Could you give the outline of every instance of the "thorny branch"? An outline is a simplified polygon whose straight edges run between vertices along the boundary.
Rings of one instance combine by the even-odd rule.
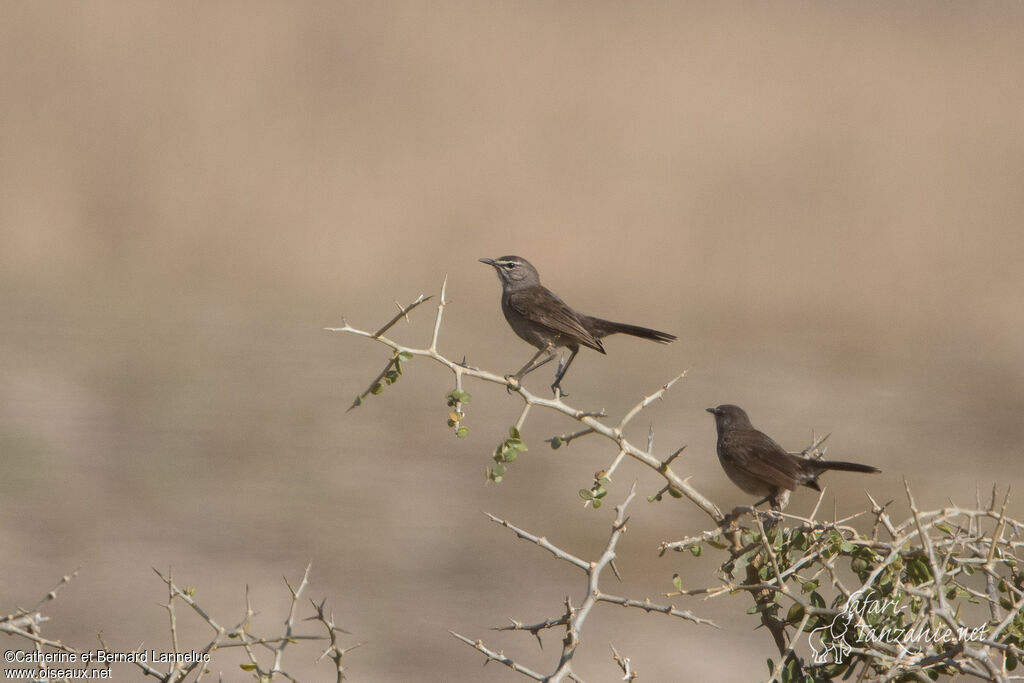
[[[135,666],[146,676],[165,683],[180,683],[186,680],[199,682],[213,675],[210,660],[215,651],[242,647],[249,661],[241,667],[259,681],[298,680],[285,670],[283,661],[286,648],[293,644],[304,641],[317,641],[329,643],[319,659],[328,657],[334,662],[335,680],[339,683],[345,678],[342,656],[362,643],[343,648],[338,644],[337,633],[348,633],[335,624],[333,615],[324,611],[324,602],[313,604],[314,614],[306,619],[320,624],[327,634],[295,633],[298,601],[309,584],[310,568],[308,564],[299,584],[296,588],[285,578],[291,599],[282,635],[259,636],[253,635],[253,620],[257,613],[253,608],[246,588],[246,609],[242,618],[230,629],[214,619],[193,597],[194,589],[178,586],[169,570],[166,575],[157,570],[153,570],[167,586],[168,602],[159,604],[169,613],[170,651],[174,656],[164,671],[151,662],[133,658],[127,664]],[[56,652],[80,654],[85,650],[41,636],[41,624],[48,620],[40,611],[43,605],[56,598],[58,592],[77,575],[77,570],[64,578],[32,608],[19,610],[0,619],[0,632],[28,641],[41,654],[44,647]],[[213,631],[213,636],[202,646],[186,653],[182,651],[179,640],[179,618],[175,607],[178,602],[182,603]],[[142,652],[141,645],[131,650],[119,650],[108,645],[100,635],[99,641],[104,650],[129,654]],[[268,665],[260,655],[261,651],[273,654]]]
[[[1024,524],[1006,516],[1007,497],[997,509],[995,495],[989,508],[972,509],[954,506],[922,512],[905,482],[910,517],[898,524],[869,496],[875,521],[870,537],[848,524],[862,513],[838,520],[816,520],[818,508],[808,517],[782,513],[790,528],[766,532],[757,513],[749,509],[733,511],[739,516],[753,513],[755,529],[737,532],[743,547],[727,544],[720,526],[679,541],[662,543],[661,550],[700,552],[705,547],[728,549],[731,557],[721,568],[719,585],[682,589],[670,594],[714,598],[740,591],[752,593],[782,656],[773,669],[772,681],[800,680],[794,662],[817,671],[815,681],[854,675],[862,681],[933,680],[928,674],[958,674],[991,681],[1024,680],[1010,674],[1024,656],[1024,559]],[[800,661],[794,653],[803,633],[816,661]],[[852,628],[839,637],[829,629],[847,617]],[[834,598],[829,607],[820,596],[822,584],[831,587]],[[835,653],[845,653],[846,658],[836,662]],[[748,571],[736,578],[742,564]]]
[[[856,673],[858,681],[931,680],[936,674],[951,674],[997,681],[1024,680],[1010,674],[1024,658],[1024,575],[1019,556],[1024,544],[1024,524],[1006,516],[1007,496],[999,507],[995,490],[987,509],[978,501],[972,510],[953,505],[932,512],[919,510],[907,486],[911,517],[895,524],[886,509],[869,496],[871,510],[831,521],[818,518],[824,491],[808,517],[781,513],[782,526],[764,525],[755,509],[741,506],[726,515],[671,468],[682,447],[663,460],[654,454],[653,427],[643,448],[623,436],[630,421],[687,374],[683,372],[629,409],[618,423],[606,420],[605,411],[586,411],[566,403],[560,393],[550,399],[536,395],[514,380],[446,358],[438,350],[438,337],[446,302],[446,281],[442,288],[430,343],[428,348],[408,347],[382,335],[401,315],[373,334],[349,325],[328,330],[370,338],[392,349],[392,361],[356,401],[382,389],[381,382],[395,379],[395,365],[416,356],[427,357],[449,369],[455,375],[454,426],[461,426],[464,378],[506,386],[521,397],[524,406],[505,445],[513,445],[532,408],[555,411],[579,423],[578,428],[547,439],[553,449],[595,434],[614,443],[617,453],[608,467],[595,475],[594,489],[579,493],[596,508],[607,491],[603,488],[627,457],[661,474],[666,484],[649,499],[685,496],[713,520],[715,527],[678,541],[661,543],[661,551],[688,551],[697,556],[706,547],[727,551],[728,559],[720,566],[718,585],[684,589],[678,573],[675,580],[678,591],[666,595],[718,597],[739,592],[749,593],[781,656],[772,666],[772,681],[802,681],[806,670],[819,682]],[[599,561],[587,562],[546,540],[492,516],[492,520],[588,574],[588,593],[583,603],[575,607],[567,597],[563,614],[531,624],[516,621],[495,630],[528,632],[537,638],[548,629],[565,628],[562,653],[553,674],[542,674],[483,644],[452,632],[454,636],[521,675],[540,681],[580,680],[570,667],[583,621],[595,603],[604,602],[661,612],[700,623],[709,623],[671,605],[657,605],[604,594],[597,585],[602,568],[613,565],[614,547],[625,526],[624,510],[635,494],[635,487],[619,508],[607,548]],[[853,610],[850,624],[861,637],[839,643],[826,628],[865,595],[909,604],[886,620]],[[869,636],[880,626],[897,627],[903,632],[944,627],[955,635],[953,643],[913,645]],[[971,639],[968,618],[976,612],[964,607],[964,602],[982,604],[989,619],[978,627],[984,635]],[[803,457],[823,458],[827,433],[798,453]],[[875,518],[869,535],[863,534],[849,523],[867,513]],[[636,678],[635,669],[613,649],[614,659],[628,681]],[[833,648],[847,657],[844,661],[819,661],[819,648]],[[421,297],[400,311],[407,313],[430,297]],[[816,659],[800,657],[809,646]],[[831,604],[820,594],[831,588]],[[753,524],[743,525],[746,516],[753,516]]]
[[[467,377],[504,386],[516,392],[524,402],[524,411],[517,422],[517,428],[523,423],[530,408],[542,408],[560,413],[580,423],[584,429],[548,440],[554,447],[591,434],[597,434],[613,442],[622,453],[656,471],[664,478],[669,489],[686,497],[716,522],[722,521],[723,515],[717,506],[671,469],[669,460],[663,460],[656,456],[651,448],[642,448],[629,441],[624,434],[626,427],[641,411],[655,401],[662,398],[666,391],[687,374],[682,372],[651,394],[644,397],[615,425],[601,420],[605,415],[603,411],[588,411],[566,404],[561,395],[548,399],[532,393],[520,383],[495,373],[469,366],[464,362],[456,362],[441,354],[437,348],[438,337],[447,300],[446,295],[447,278],[445,278],[439,298],[430,345],[424,349],[404,345],[383,334],[402,317],[430,298],[422,295],[406,307],[400,307],[400,313],[375,332],[354,328],[343,318],[343,327],[324,328],[328,331],[344,333],[371,339],[391,348],[394,354],[384,369],[357,398],[353,406],[360,405],[365,397],[382,389],[381,381],[394,371],[396,359],[415,357],[426,357],[448,368],[455,377],[457,388],[461,389],[463,379]]]
[[[580,635],[585,622],[591,611],[597,604],[602,602],[659,613],[700,624],[714,626],[711,621],[698,617],[687,610],[681,610],[670,604],[657,604],[647,600],[640,601],[622,597],[605,592],[600,585],[601,573],[615,560],[617,544],[627,526],[626,509],[637,493],[635,482],[626,498],[616,509],[608,542],[599,558],[594,561],[584,560],[555,545],[543,537],[537,536],[493,515],[488,515],[491,520],[513,532],[519,538],[528,541],[584,572],[587,585],[586,596],[579,606],[573,605],[569,597],[565,598],[565,610],[561,615],[528,625],[513,619],[511,624],[493,630],[529,632],[541,642],[540,633],[548,629],[564,627],[563,646],[559,659],[552,674],[541,674],[520,664],[515,660],[489,648],[480,640],[473,640],[452,631],[452,635],[482,653],[488,660],[502,663],[517,672],[534,680],[554,682],[566,680],[580,680],[573,671],[572,662],[580,641]],[[620,660],[616,652],[616,659],[626,674],[630,675],[628,660]],[[623,680],[632,680],[635,676]]]

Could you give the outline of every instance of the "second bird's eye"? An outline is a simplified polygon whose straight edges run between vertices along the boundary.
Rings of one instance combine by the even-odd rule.
[[[512,262],[508,262],[504,264],[504,267],[509,270],[515,269],[516,265],[516,264]]]

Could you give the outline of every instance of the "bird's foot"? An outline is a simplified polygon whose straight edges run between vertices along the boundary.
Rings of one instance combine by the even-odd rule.
[[[763,526],[766,533],[771,532],[782,520],[781,509],[778,505],[773,504],[770,510],[754,513],[764,518],[764,522]]]
[[[561,384],[557,382],[553,384],[552,383],[551,388],[555,399],[558,399],[570,396],[560,385]]]
[[[520,382],[520,378],[513,374],[508,374],[503,377],[507,381],[506,389],[507,393],[511,394],[513,390],[519,391],[521,387]]]

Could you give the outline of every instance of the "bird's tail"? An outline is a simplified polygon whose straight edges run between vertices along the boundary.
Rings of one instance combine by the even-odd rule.
[[[817,461],[815,464],[816,468],[822,471],[829,470],[834,470],[867,473],[881,473],[880,469],[873,466],[856,463],[841,461]]]
[[[866,473],[880,473],[881,470],[873,466],[843,461],[809,460],[813,468],[813,475],[801,482],[806,486],[817,491],[822,491],[817,481],[819,475],[828,470],[833,470]]]
[[[593,336],[600,338],[617,333],[621,333],[666,344],[678,339],[675,335],[644,327],[611,321],[588,316],[585,324]]]

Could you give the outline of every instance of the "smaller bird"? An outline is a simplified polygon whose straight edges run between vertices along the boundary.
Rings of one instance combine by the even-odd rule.
[[[510,255],[495,259],[483,258],[477,260],[495,268],[502,286],[501,306],[507,321],[518,336],[539,350],[520,370],[506,378],[518,381],[527,374],[555,358],[559,347],[567,347],[570,351],[568,358],[559,368],[551,388],[553,392],[568,395],[560,389],[561,381],[581,346],[587,346],[601,353],[605,353],[601,339],[611,334],[622,333],[662,343],[669,343],[677,339],[674,335],[645,327],[615,322],[582,314],[574,310],[541,284],[539,274],[535,267],[522,257]]]
[[[737,405],[724,404],[706,410],[714,415],[718,435],[717,451],[721,465],[730,480],[745,492],[763,497],[754,506],[768,500],[773,511],[780,511],[787,505],[790,493],[800,485],[820,491],[817,479],[826,470],[835,470],[879,474],[879,469],[873,466],[841,461],[828,461],[804,457],[787,452],[767,435],[753,427],[746,412]]]

